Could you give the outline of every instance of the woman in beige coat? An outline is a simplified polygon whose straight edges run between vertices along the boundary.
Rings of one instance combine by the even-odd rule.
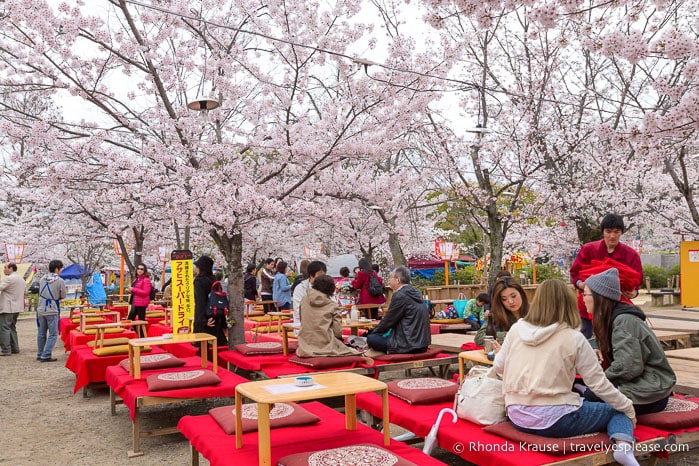
[[[357,351],[345,345],[342,340],[342,330],[341,311],[337,303],[333,298],[335,287],[333,278],[327,275],[321,275],[316,277],[311,288],[300,304],[300,316],[301,326],[298,337],[298,347],[296,353],[298,357],[338,356],[345,356],[360,355]]]

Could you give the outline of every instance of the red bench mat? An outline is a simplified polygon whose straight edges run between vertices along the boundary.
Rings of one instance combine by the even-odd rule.
[[[221,379],[221,383],[213,386],[207,386],[192,388],[152,392],[148,390],[146,382],[147,376],[155,373],[176,372],[201,368],[201,360],[198,356],[193,358],[185,358],[186,362],[185,366],[173,368],[149,371],[142,371],[140,379],[135,379],[119,366],[112,366],[106,369],[106,382],[123,401],[130,411],[131,420],[134,420],[134,410],[138,399],[144,397],[181,398],[196,398],[235,397],[235,387],[239,384],[250,381],[223,368],[218,369],[217,375]],[[207,369],[214,370],[210,361],[207,365]]]
[[[448,415],[443,417],[438,436],[438,443],[440,447],[463,458],[469,462],[483,466],[500,466],[504,465],[521,466],[547,464],[585,455],[585,452],[563,455],[551,455],[523,447],[518,444],[484,431],[481,426],[459,419],[456,424],[451,423],[451,417]],[[453,408],[453,402],[445,402],[432,405],[415,406],[407,403],[393,396],[389,396],[390,416],[391,423],[402,427],[423,438],[428,434],[442,408]],[[372,393],[362,393],[357,395],[357,407],[365,410],[376,417],[382,417],[381,397]],[[659,437],[668,437],[667,432],[639,425],[633,433],[639,442]]]
[[[77,393],[82,388],[91,383],[102,383],[106,381],[106,371],[108,367],[118,365],[119,362],[127,358],[127,354],[114,355],[108,356],[98,356],[94,355],[92,347],[82,345],[73,348],[64,366],[76,374],[76,380],[73,393]],[[149,354],[155,354],[164,352],[161,348],[154,347]]]
[[[313,402],[300,405],[310,412],[321,418],[320,422],[310,426],[277,428],[271,431],[271,447],[272,464],[276,464],[279,459],[287,455],[363,443],[367,443],[383,446],[383,434],[376,431],[358,422],[356,431],[346,431],[344,415],[318,402]],[[210,415],[201,416],[185,416],[180,419],[177,427],[197,451],[208,460],[212,466],[227,465],[258,465],[258,439],[257,432],[243,434],[243,448],[235,449],[235,436],[226,434]],[[385,447],[405,459],[421,466],[435,466],[445,464],[424,454],[419,450],[392,439],[389,447]]]

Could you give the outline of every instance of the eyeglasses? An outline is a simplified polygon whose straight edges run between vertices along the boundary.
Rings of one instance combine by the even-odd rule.
[[[141,267],[138,267],[137,270],[145,271],[145,268]]]

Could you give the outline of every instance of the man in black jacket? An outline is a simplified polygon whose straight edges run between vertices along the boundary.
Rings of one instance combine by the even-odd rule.
[[[389,285],[394,292],[388,309],[380,323],[367,337],[367,341],[370,348],[390,354],[421,353],[426,351],[431,341],[429,317],[429,312],[426,306],[421,292],[417,289],[410,285],[410,272],[406,267],[400,266],[392,271],[389,278]]]

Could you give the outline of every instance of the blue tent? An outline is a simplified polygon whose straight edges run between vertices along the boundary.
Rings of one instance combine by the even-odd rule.
[[[60,274],[60,277],[64,279],[80,279],[84,273],[84,267],[78,264],[71,264],[63,269]]]

